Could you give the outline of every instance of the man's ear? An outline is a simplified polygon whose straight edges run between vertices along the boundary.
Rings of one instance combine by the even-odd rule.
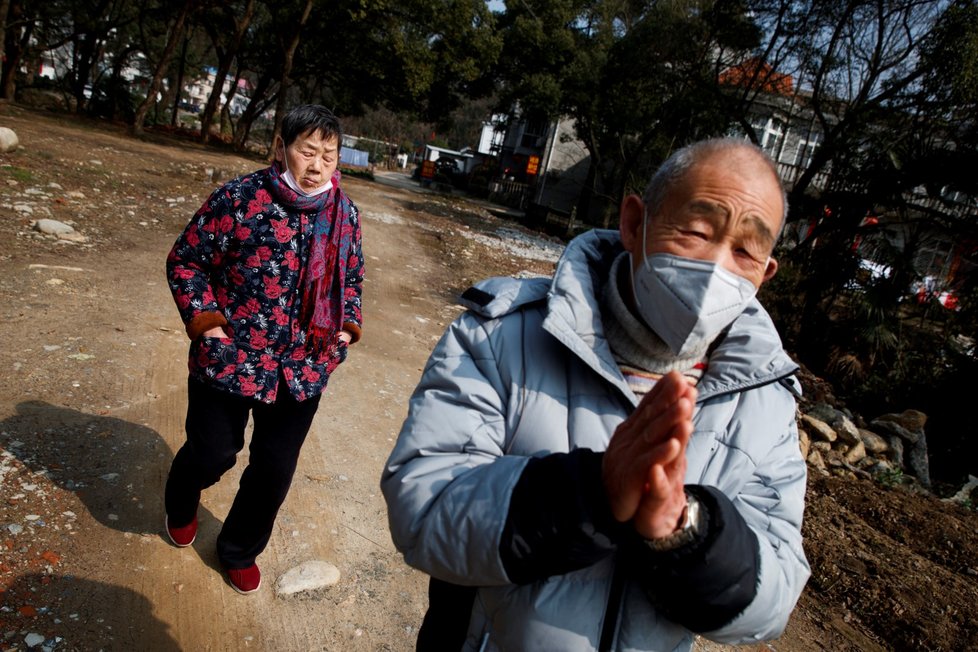
[[[762,283],[766,282],[772,278],[775,275],[778,268],[778,264],[776,258],[770,257],[767,264],[762,281]]]
[[[638,195],[630,194],[623,199],[620,210],[619,221],[619,230],[623,246],[628,251],[634,251],[637,243],[643,238],[643,223],[645,216],[645,207],[643,201]],[[641,243],[643,250],[646,243]]]

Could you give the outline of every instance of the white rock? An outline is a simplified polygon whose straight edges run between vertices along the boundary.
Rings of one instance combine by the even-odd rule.
[[[38,220],[34,225],[35,230],[49,235],[62,236],[75,233],[75,231],[71,226],[57,220],[44,218]]]
[[[12,129],[5,127],[0,127],[0,152],[8,152],[17,148],[19,144],[19,140],[16,134]]]
[[[303,563],[289,570],[278,578],[276,589],[277,595],[284,596],[306,591],[310,591],[336,584],[340,578],[340,572],[335,566],[327,562],[312,560]]]
[[[44,636],[40,634],[32,632],[26,635],[24,639],[25,644],[30,648],[36,647],[41,644],[46,640]]]

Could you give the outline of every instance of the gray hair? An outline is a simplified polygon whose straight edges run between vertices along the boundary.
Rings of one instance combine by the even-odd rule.
[[[783,208],[779,230],[775,239],[775,244],[779,240],[785,228],[788,210],[787,194],[781,181],[775,164],[764,150],[750,142],[743,139],[731,137],[708,139],[690,144],[675,151],[663,162],[651,178],[645,190],[643,198],[646,209],[646,219],[656,214],[661,210],[665,200],[674,185],[680,181],[693,167],[709,155],[720,152],[745,152],[751,154],[768,169],[777,181],[781,196]]]

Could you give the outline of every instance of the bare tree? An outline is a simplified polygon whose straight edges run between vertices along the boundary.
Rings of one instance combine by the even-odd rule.
[[[213,43],[218,62],[213,87],[201,116],[201,142],[206,143],[210,137],[210,129],[216,117],[225,81],[254,15],[257,0],[246,0],[243,8],[237,2],[228,2],[209,14],[204,26]],[[226,22],[233,26],[229,37],[225,35]]]
[[[162,86],[162,82],[177,45],[182,39],[188,20],[196,5],[196,0],[185,0],[182,5],[170,29],[166,43],[157,63],[146,97],[136,110],[132,128],[133,135],[139,135],[143,133],[144,124],[148,111],[157,101],[157,96]]]
[[[280,74],[280,87],[276,105],[274,125],[272,140],[269,146],[273,146],[275,139],[281,132],[281,124],[286,111],[287,93],[290,83],[290,76],[296,50],[300,42],[302,31],[308,20],[315,0],[305,0],[305,5],[298,20],[294,24],[294,30],[288,36],[288,40],[282,42],[282,64]]]

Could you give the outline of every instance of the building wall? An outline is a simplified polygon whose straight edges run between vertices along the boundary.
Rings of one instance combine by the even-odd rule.
[[[582,142],[577,139],[574,131],[575,121],[569,118],[560,120],[552,125],[547,138],[540,169],[542,170],[534,200],[536,203],[555,211],[569,213],[576,206],[582,189],[586,181],[589,155]]]

